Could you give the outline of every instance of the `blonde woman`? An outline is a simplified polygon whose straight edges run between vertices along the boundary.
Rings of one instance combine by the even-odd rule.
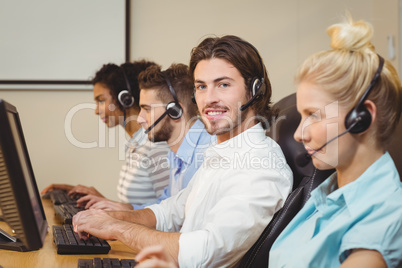
[[[331,50],[318,53],[311,56],[302,64],[296,76],[297,92],[297,108],[302,118],[294,136],[296,140],[304,144],[315,166],[320,169],[336,168],[336,172],[311,193],[311,197],[303,208],[283,231],[271,248],[268,267],[402,267],[402,190],[400,178],[390,155],[385,151],[385,147],[390,139],[401,114],[401,84],[395,69],[390,63],[378,55],[370,41],[373,35],[373,28],[364,21],[355,21],[349,16],[345,22],[328,27],[328,33],[331,38]]]

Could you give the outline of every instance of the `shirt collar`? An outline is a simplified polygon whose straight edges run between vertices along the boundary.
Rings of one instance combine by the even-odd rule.
[[[390,176],[390,173],[397,172],[391,157],[388,152],[386,152],[368,168],[354,181],[338,189],[337,180],[337,173],[333,174],[310,194],[314,199],[316,208],[329,202],[332,204],[337,204],[340,206],[346,204],[352,213],[355,210],[359,210],[360,205],[359,204],[361,200],[359,197],[367,195],[367,192],[373,192],[372,188],[377,190],[375,191],[381,194],[382,188],[385,193],[391,189],[383,189],[384,187],[389,187],[389,183],[384,180],[397,180],[397,184],[399,180],[399,176],[396,174]],[[374,195],[372,198],[376,198]]]

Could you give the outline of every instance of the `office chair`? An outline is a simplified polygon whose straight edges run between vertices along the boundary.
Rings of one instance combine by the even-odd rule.
[[[310,196],[311,191],[314,189],[334,172],[334,169],[325,171],[317,170],[312,163],[311,159],[306,158],[306,151],[303,144],[294,140],[293,136],[301,118],[296,109],[296,94],[291,94],[278,102],[272,108],[278,109],[279,113],[277,119],[273,123],[267,134],[280,145],[284,154],[288,164],[293,172],[294,181],[293,190],[286,200],[283,208],[276,213],[257,241],[245,255],[242,259],[240,265],[241,268],[251,267],[256,268],[261,267],[268,268],[268,263],[269,251],[274,241],[292,219],[304,205]]]
[[[390,143],[387,147],[387,149],[391,156],[394,162],[402,181],[402,175],[401,177],[402,167],[402,137],[402,114],[398,124],[399,125],[397,125]]]

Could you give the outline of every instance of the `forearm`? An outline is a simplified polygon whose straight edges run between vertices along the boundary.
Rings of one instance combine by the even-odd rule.
[[[136,223],[120,222],[123,224],[118,228],[114,228],[115,232],[116,239],[117,239],[131,248],[137,251],[139,251],[149,246],[156,245],[161,245],[165,250],[167,255],[178,265],[179,243],[180,233],[174,233],[164,232],[158,231]]]
[[[135,223],[154,229],[156,228],[156,219],[155,215],[151,209],[140,209],[142,210],[130,211],[109,211],[108,214],[113,217],[120,220],[126,221],[131,223]]]
[[[153,245],[161,245],[165,248],[166,252],[176,264],[178,264],[179,242],[180,233],[175,233],[163,232],[155,230],[156,226],[156,219],[155,215],[151,209],[143,209],[136,211],[118,211],[108,212],[113,217],[121,220],[117,228],[113,228],[115,231],[115,235],[118,240],[130,247],[136,250],[141,250],[145,247]]]

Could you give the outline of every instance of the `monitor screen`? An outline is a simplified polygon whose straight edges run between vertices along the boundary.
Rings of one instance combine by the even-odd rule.
[[[48,230],[48,226],[35,179],[24,137],[18,113],[15,107],[5,101],[0,99],[0,202],[0,207],[3,219],[13,231],[14,234],[6,234],[0,235],[0,248],[13,250],[24,251],[36,250],[41,248]]]

